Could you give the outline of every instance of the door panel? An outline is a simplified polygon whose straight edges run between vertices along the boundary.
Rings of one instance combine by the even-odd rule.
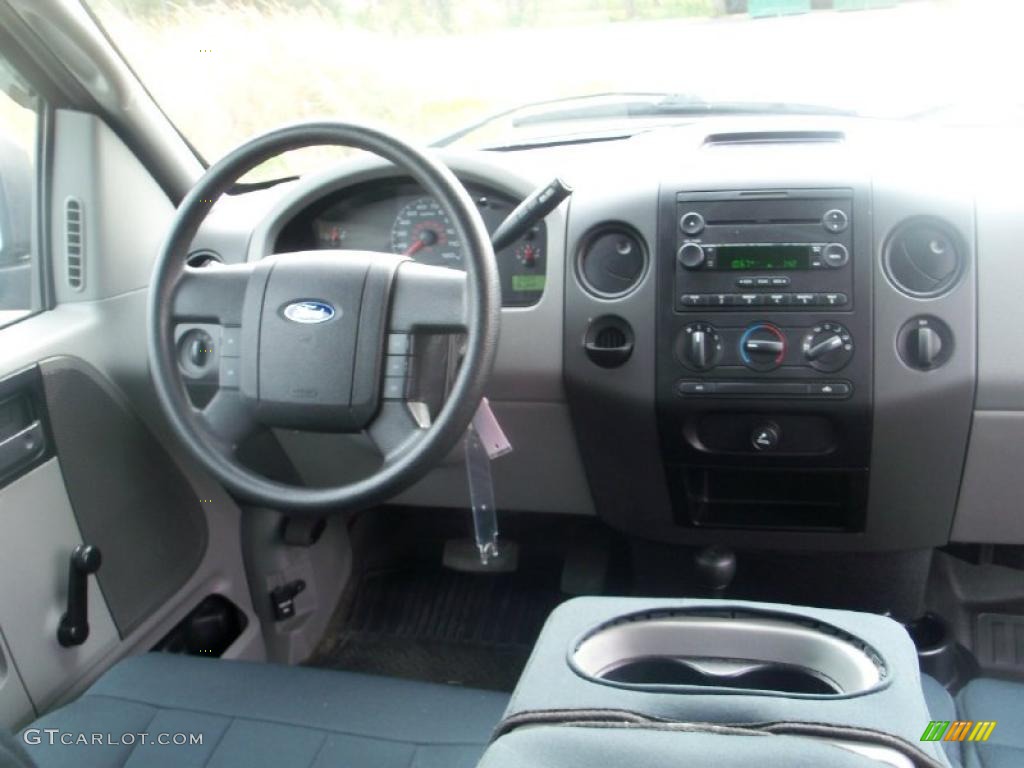
[[[132,412],[122,396],[104,382],[96,370],[79,359],[65,356],[47,359],[40,364],[51,431],[61,461],[63,481],[73,502],[75,517],[86,542],[100,547],[104,562],[96,576],[120,633],[128,634],[180,588],[200,564],[207,545],[207,527],[199,499],[167,453]]]
[[[120,639],[95,578],[89,578],[89,638],[84,644],[71,648],[62,648],[57,641],[57,628],[65,607],[69,555],[82,539],[62,478],[58,459],[52,459],[0,490],[0,525],[5,534],[0,539],[0,557],[5,573],[15,578],[0,593],[0,623],[28,694],[39,710],[46,709],[74,680],[79,670],[89,668],[115,649]]]
[[[7,642],[0,668],[0,727],[20,727],[35,715],[75,697],[121,656],[148,651],[209,594],[224,594],[247,618],[245,630],[224,654],[226,658],[263,659],[266,652],[246,580],[239,532],[241,512],[229,495],[178,446],[158,409],[148,371],[145,329],[147,275],[174,208],[135,158],[99,119],[85,114],[59,113],[56,123],[50,229],[58,245],[63,232],[62,203],[71,196],[80,202],[84,240],[84,287],[79,292],[60,282],[68,275],[65,248],[53,248],[56,307],[0,329],[0,379],[30,366],[40,366],[56,456],[0,490],[0,582],[0,631]],[[97,577],[90,577],[89,638],[82,646],[68,649],[56,643],[56,626],[65,608],[69,553],[83,538],[101,547],[104,562]],[[23,681],[29,706],[18,692]]]

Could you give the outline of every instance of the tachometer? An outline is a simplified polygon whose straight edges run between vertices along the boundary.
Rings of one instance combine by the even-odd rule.
[[[391,235],[391,243],[393,252],[409,256],[417,260],[440,265],[462,267],[462,249],[458,236],[447,214],[433,198],[425,196],[416,199],[403,206],[393,224]]]

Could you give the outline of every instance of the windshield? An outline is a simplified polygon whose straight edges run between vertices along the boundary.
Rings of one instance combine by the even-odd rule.
[[[481,3],[476,0],[92,0],[91,6],[123,54],[173,122],[208,160],[217,158],[249,136],[286,122],[322,117],[375,123],[410,140],[490,147],[590,136],[628,134],[658,125],[688,122],[717,112],[852,112],[872,117],[981,122],[1019,118],[1022,98],[1015,74],[1024,70],[1018,37],[1024,12],[1016,0],[533,0]],[[322,151],[285,157],[259,171],[264,178],[306,171],[323,163]],[[597,100],[572,98],[603,93]]]

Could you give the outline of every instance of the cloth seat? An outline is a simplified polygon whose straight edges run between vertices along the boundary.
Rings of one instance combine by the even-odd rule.
[[[126,659],[108,670],[82,697],[42,717],[22,732],[19,741],[39,768],[172,768],[307,768],[470,768],[476,765],[507,704],[507,694],[321,669],[151,653]],[[186,745],[123,743],[122,734],[148,733],[151,741],[163,734],[201,734],[203,743]],[[114,744],[51,744],[45,729],[58,729],[61,733],[110,736]]]
[[[997,724],[987,742],[964,741],[961,745],[964,768],[1019,768],[1024,765],[1024,683],[980,678],[969,682],[957,695],[957,707],[960,720],[981,721],[996,721]]]

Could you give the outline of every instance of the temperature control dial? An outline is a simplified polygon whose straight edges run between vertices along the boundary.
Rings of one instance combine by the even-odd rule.
[[[834,372],[840,370],[848,364],[853,355],[854,347],[851,335],[843,326],[833,322],[825,322],[814,327],[804,336],[801,347],[803,355],[809,365],[817,370],[825,372]]]
[[[786,351],[786,337],[780,329],[770,323],[760,323],[750,327],[745,331],[740,340],[740,356],[744,363],[753,370],[764,371],[772,370],[779,367],[784,362]]]
[[[717,364],[721,356],[722,350],[722,342],[720,336],[711,324],[703,322],[688,324],[679,338],[677,352],[681,360],[689,367],[700,371],[709,370]]]

